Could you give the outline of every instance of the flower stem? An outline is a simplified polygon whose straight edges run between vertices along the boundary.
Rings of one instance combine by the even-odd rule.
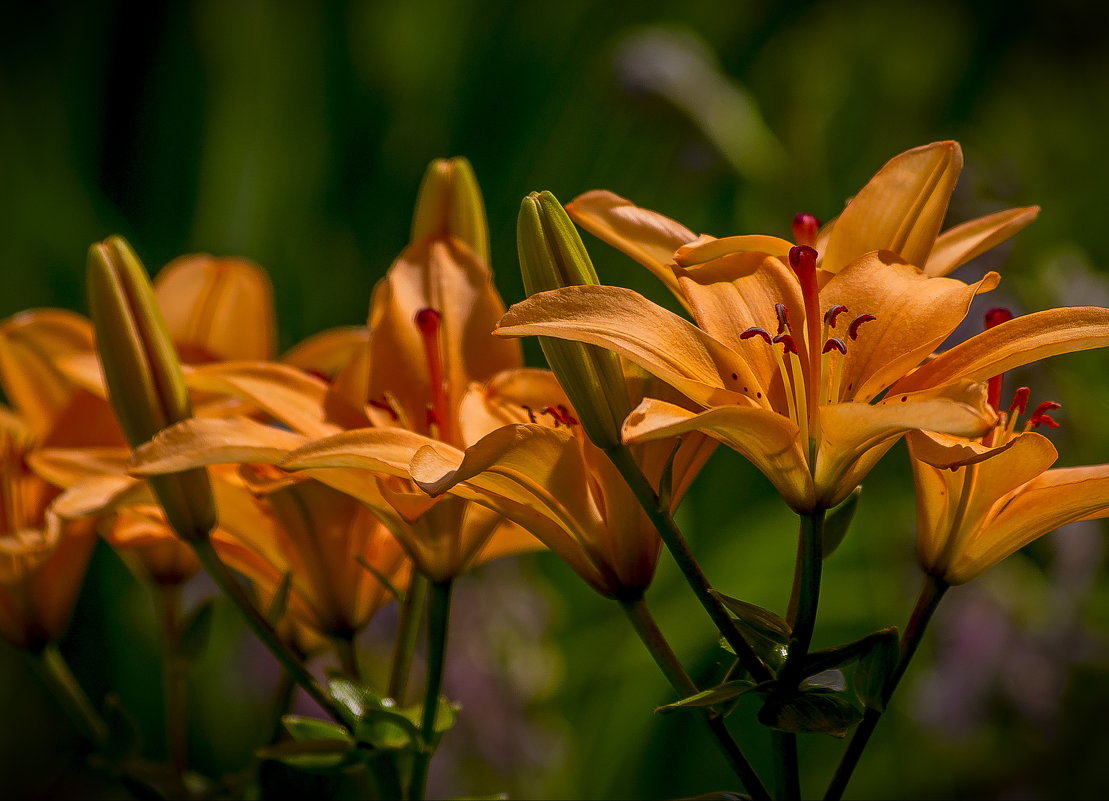
[[[426,689],[423,710],[421,732],[425,747],[415,758],[409,796],[412,801],[419,801],[424,798],[428,771],[435,744],[435,726],[442,684],[448,630],[452,583],[451,579],[430,582]]]
[[[56,697],[85,736],[101,751],[105,750],[110,738],[108,726],[97,711],[71,671],[56,644],[51,642],[35,655],[34,663],[43,679],[52,689]]]
[[[202,565],[218,586],[238,607],[251,629],[285,668],[296,683],[302,687],[335,721],[343,725],[348,724],[336,704],[330,699],[319,683],[289,647],[282,641],[273,628],[247,595],[241,584],[219,558],[209,539],[205,538],[189,541]]]
[[[676,692],[683,697],[694,695],[698,690],[660,630],[644,600],[640,599],[633,601],[619,601],[637,634],[658,666]],[[704,710],[704,718],[731,767],[753,798],[769,801],[770,796],[757,774],[726,727],[723,717],[712,711]]]
[[[888,680],[883,695],[883,707],[888,703],[916,652],[926,628],[939,604],[950,585],[935,576],[927,576],[909,621],[901,638],[899,660]],[[879,710],[867,708],[835,772],[824,797],[826,801],[839,801],[882,714]]]
[[[711,586],[692,553],[684,537],[667,510],[661,508],[657,494],[644,475],[626,447],[619,446],[606,449],[606,454],[619,471],[656,529],[698,599],[721,634],[732,648],[744,669],[758,682],[770,680],[773,675],[745,639],[732,618],[718,598],[711,593]]]
[[[350,632],[332,638],[340,664],[340,668],[347,677],[353,681],[360,683],[362,681],[360,668],[357,655],[357,651],[354,641],[354,633]]]
[[[418,639],[420,624],[427,596],[428,580],[421,573],[413,572],[401,609],[387,694],[403,707],[415,648]]]
[[[163,635],[163,687],[167,751],[174,770],[180,777],[187,767],[188,739],[187,712],[187,667],[177,654],[181,633],[181,588],[179,584],[163,585],[158,588],[162,615]]]

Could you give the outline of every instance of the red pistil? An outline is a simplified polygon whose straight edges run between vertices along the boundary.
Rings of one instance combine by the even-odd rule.
[[[740,339],[743,340],[749,339],[755,336],[762,336],[768,345],[772,343],[772,338],[768,331],[760,327],[751,327],[740,334]]]
[[[854,318],[849,326],[848,335],[851,340],[856,340],[858,336],[858,331],[862,324],[878,319],[873,314],[865,313]]]
[[[788,334],[780,334],[772,339],[773,344],[782,344],[785,353],[790,353],[797,354],[799,353],[793,337]]]
[[[831,307],[825,312],[824,319],[824,323],[830,328],[836,328],[837,318],[843,313],[848,312],[848,308],[844,305],[838,304]]]
[[[792,225],[792,230],[795,241],[800,245],[807,246],[811,246],[815,245],[820,225],[820,220],[810,213],[799,213],[793,218]]]
[[[846,344],[840,337],[831,337],[826,342],[822,350],[822,354],[830,352],[832,350],[837,350],[842,354],[846,355]]]
[[[1011,415],[1015,414],[1019,416],[1025,413],[1030,395],[1030,387],[1020,387],[1015,391],[1013,399],[1008,411]]]
[[[1047,411],[1060,408],[1061,404],[1051,401],[1045,401],[1038,405],[1032,414],[1029,420],[1030,425],[1034,428],[1045,425],[1051,428],[1059,428],[1059,423],[1046,413]]]
[[[422,335],[426,361],[427,360],[431,398],[427,418],[427,426],[436,425],[437,435],[440,440],[449,441],[450,435],[448,423],[448,393],[439,340],[442,316],[438,310],[429,307],[419,310],[415,316],[415,322]]]
[[[985,328],[989,329],[995,326],[1013,319],[1014,315],[1009,309],[1002,307],[995,307],[987,311],[985,315]]]
[[[776,303],[775,308],[778,321],[778,325],[777,334],[781,334],[787,331],[791,330],[789,319],[789,309],[783,303]]]

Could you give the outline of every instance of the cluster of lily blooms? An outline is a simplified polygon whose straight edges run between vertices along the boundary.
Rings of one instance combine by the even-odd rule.
[[[1109,344],[1109,309],[1059,308],[1018,316],[994,310],[984,331],[937,354],[978,295],[998,286],[994,271],[969,284],[950,275],[1033,220],[1036,207],[1007,210],[940,231],[962,160],[957,144],[943,141],[900,154],[881,169],[829,224],[799,214],[791,241],[771,236],[699,237],[682,225],[606,191],[587,192],[563,209],[548,192],[525,199],[520,219],[520,254],[529,298],[506,310],[492,282],[484,210],[471,170],[461,159],[433,163],[421,190],[409,243],[374,290],[367,325],[326,330],[277,357],[271,287],[261,268],[243,259],[185,256],[169,263],[149,286],[137,257],[118,236],[92,247],[89,258],[90,320],[69,310],[27,310],[0,323],[0,381],[12,407],[0,409],[0,636],[36,650],[63,634],[96,536],[103,536],[140,574],[163,586],[181,585],[200,568],[190,543],[208,537],[223,562],[248,579],[261,607],[284,593],[280,635],[304,654],[356,633],[418,573],[440,583],[490,559],[546,546],[606,597],[639,598],[652,580],[661,540],[608,455],[626,447],[655,491],[674,509],[717,443],[732,447],[758,467],[791,508],[804,516],[842,503],[895,442],[907,434],[917,488],[918,553],[925,572],[950,585],[968,581],[1037,537],[1067,522],[1109,515],[1109,465],[1050,469],[1058,454],[1036,427],[1054,424],[1046,402],[1031,411],[1026,387],[1002,403],[1002,373],[1042,357]],[[673,292],[687,317],[663,309],[628,288],[600,285],[571,220],[645,266]],[[554,372],[524,367],[518,337],[539,335]]]

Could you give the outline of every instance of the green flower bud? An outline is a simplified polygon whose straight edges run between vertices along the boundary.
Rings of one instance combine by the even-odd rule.
[[[619,445],[622,423],[631,410],[626,383],[618,356],[613,352],[591,345],[539,336],[540,345],[549,364],[573,405],[583,428],[594,444],[603,449]],[[522,201],[517,228],[517,245],[525,290],[529,295],[568,286],[598,284],[597,276],[589,256],[575,227],[559,202],[550,192],[531,193]]]
[[[416,242],[428,236],[450,236],[467,244],[485,264],[489,264],[490,254],[489,237],[484,205],[479,187],[471,165],[465,158],[458,157],[450,159],[437,159],[430,164],[425,173],[419,192],[412,224],[410,242]]]
[[[115,235],[89,248],[87,282],[90,312],[95,328],[101,365],[110,398],[123,431],[133,448],[143,443],[164,428],[191,416],[191,406],[181,367],[145,269],[127,242]],[[172,526],[183,539],[202,539],[208,536],[216,521],[214,499],[206,471],[202,468],[148,479]]]

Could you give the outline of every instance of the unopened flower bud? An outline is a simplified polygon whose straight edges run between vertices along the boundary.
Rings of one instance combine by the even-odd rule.
[[[425,173],[419,192],[412,224],[410,242],[416,242],[428,236],[449,236],[468,245],[484,263],[489,264],[490,253],[488,229],[482,196],[471,165],[465,158],[458,157],[450,159],[437,159],[430,164]]]
[[[143,265],[123,237],[113,236],[89,249],[87,279],[90,313],[95,327],[100,360],[109,395],[124,434],[133,448],[144,443],[164,428],[191,416],[191,406],[180,364]],[[214,499],[206,472],[203,468],[148,479],[172,526],[185,539],[205,539],[215,523]]]
[[[626,386],[618,357],[615,353],[589,344],[539,337],[539,341],[546,358],[574,407],[585,432],[598,447],[609,448],[619,444],[622,423],[631,410]],[[523,201],[518,219],[517,242],[524,286],[528,295],[569,286],[599,284],[594,267],[575,227],[559,202],[550,192],[531,193]]]

